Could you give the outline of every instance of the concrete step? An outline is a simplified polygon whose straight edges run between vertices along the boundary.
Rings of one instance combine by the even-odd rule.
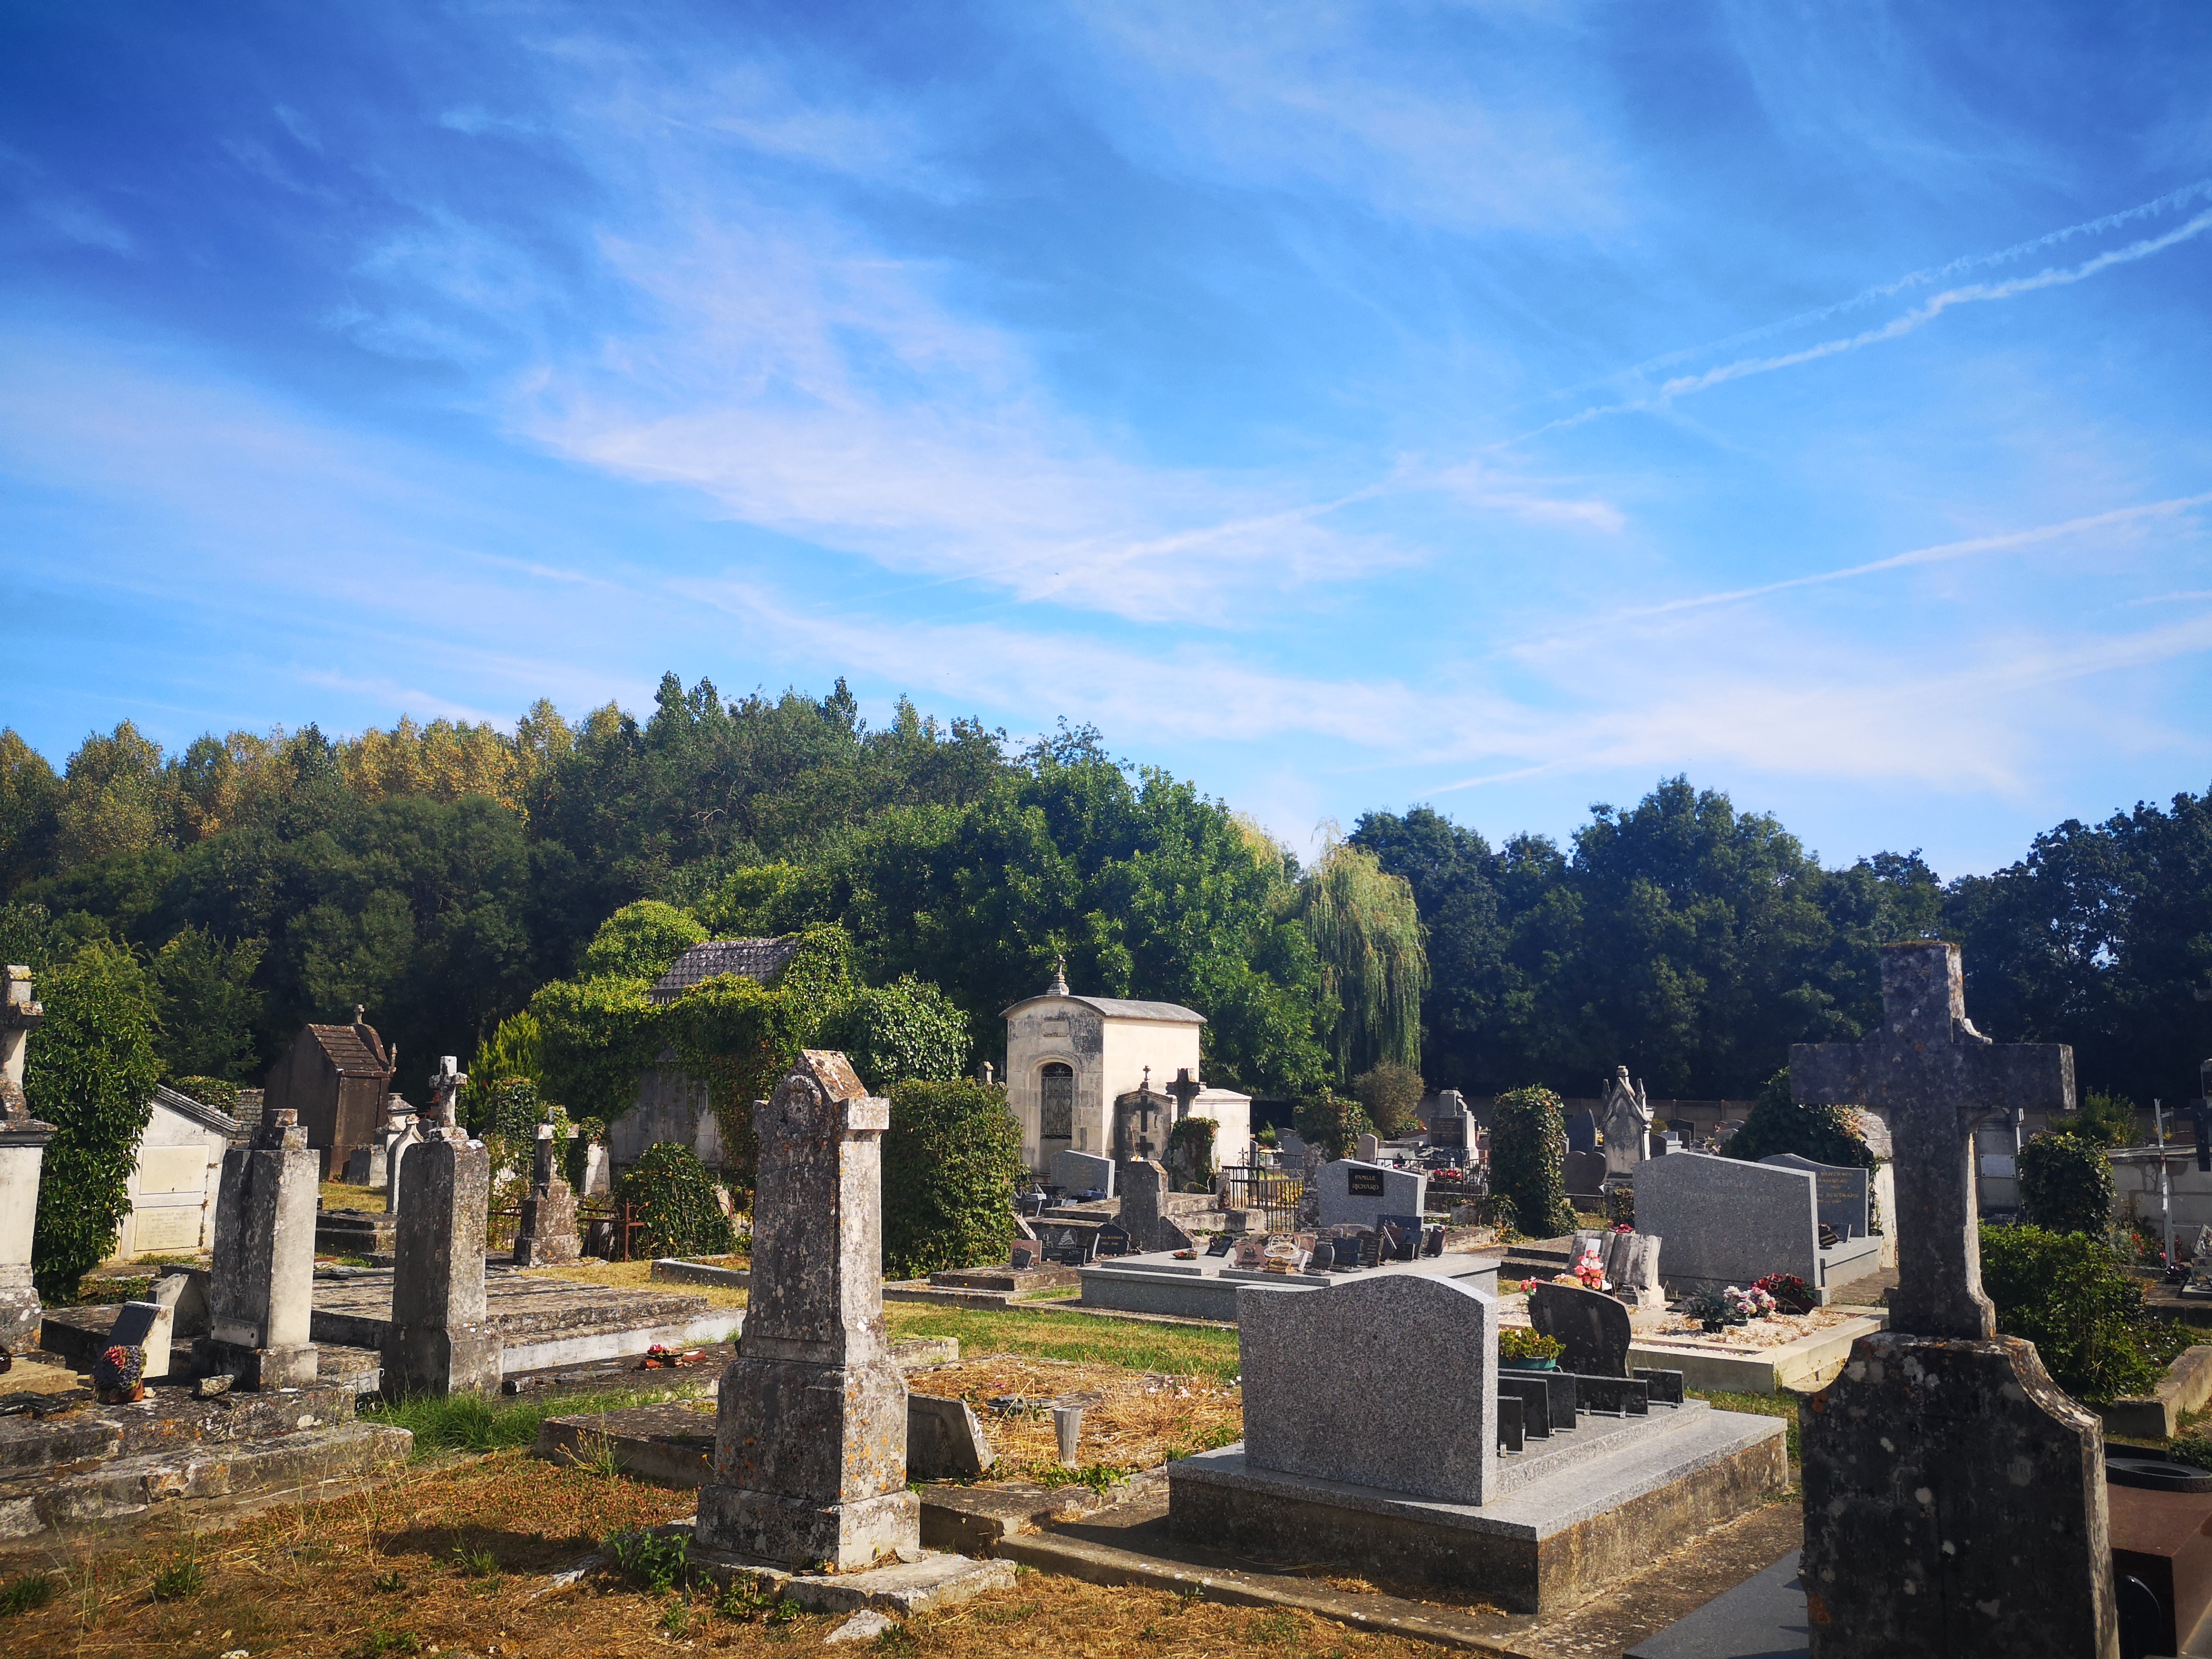
[[[160,1504],[287,1491],[335,1480],[398,1472],[411,1451],[412,1436],[405,1430],[349,1421],[337,1427],[314,1429],[264,1440],[199,1445],[59,1468],[0,1481],[0,1540],[36,1539],[53,1529],[137,1517]]]

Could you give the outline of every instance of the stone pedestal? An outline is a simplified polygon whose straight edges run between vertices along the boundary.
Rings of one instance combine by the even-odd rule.
[[[557,1146],[550,1121],[538,1125],[531,1195],[525,1199],[512,1258],[516,1266],[534,1267],[571,1263],[580,1257],[580,1241],[576,1229],[576,1198],[557,1170]]]
[[[248,1146],[234,1146],[225,1153],[218,1198],[209,1288],[210,1351],[214,1368],[234,1374],[240,1387],[267,1390],[313,1385],[318,1375],[318,1352],[310,1340],[314,1243],[319,1159],[292,1109],[266,1116]]]
[[[2110,1656],[2118,1653],[2100,1422],[2050,1382],[2032,1344],[2015,1339],[1950,1340],[1885,1333],[1859,1339],[1842,1376],[1802,1407],[1805,1537],[1802,1566],[1814,1659],[1953,1659],[1984,1655],[2029,1659]]]
[[[920,1550],[920,1500],[906,1488],[907,1388],[888,1351],[882,1311],[879,1135],[888,1126],[889,1102],[867,1096],[842,1054],[809,1050],[754,1115],[760,1148],[750,1302],[738,1352],[720,1384],[714,1479],[701,1493],[696,1536],[708,1548],[782,1566],[866,1567],[886,1553],[915,1559]]]
[[[387,1396],[400,1394],[445,1395],[495,1390],[501,1376],[501,1344],[487,1326],[485,1244],[490,1172],[489,1154],[455,1129],[440,1128],[406,1152],[404,1184],[395,1237],[392,1316],[382,1347],[382,1390]]]

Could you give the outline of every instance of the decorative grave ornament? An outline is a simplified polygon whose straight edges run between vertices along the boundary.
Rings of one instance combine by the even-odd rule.
[[[1619,1066],[1606,1091],[1601,1108],[1607,1178],[1633,1178],[1638,1167],[1650,1157],[1650,1137],[1653,1115],[1641,1081],[1632,1084],[1626,1066]]]
[[[1883,1023],[1861,1043],[1793,1045],[1789,1074],[1798,1101],[1883,1108],[1894,1140],[1900,1284],[1890,1295],[1891,1329],[1856,1340],[1843,1373],[1804,1408],[1805,1543],[1802,1559],[1814,1659],[2116,1659],[2118,1649],[2100,1422],[2052,1384],[2031,1343],[1996,1335],[1994,1309],[1980,1285],[1973,1133],[1979,1122],[2033,1109],[2068,1111],[2075,1106],[2072,1051],[2063,1045],[1997,1045],[1977,1031],[1965,1015],[1960,952],[1947,942],[1883,946]]]

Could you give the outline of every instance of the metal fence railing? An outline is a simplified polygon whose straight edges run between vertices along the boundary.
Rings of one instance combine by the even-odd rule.
[[[1226,1166],[1221,1172],[1223,1207],[1252,1212],[1255,1225],[1264,1214],[1267,1231],[1285,1231],[1294,1228],[1305,1184],[1304,1171],[1254,1164]]]

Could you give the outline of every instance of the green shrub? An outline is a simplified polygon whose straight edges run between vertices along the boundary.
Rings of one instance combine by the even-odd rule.
[[[643,1224],[643,1245],[654,1255],[721,1254],[730,1249],[733,1230],[716,1199],[716,1178],[688,1147],[665,1141],[647,1148],[636,1164],[622,1172],[614,1187],[617,1199],[635,1207],[633,1218]]]
[[[1168,1163],[1195,1188],[1211,1188],[1215,1170],[1215,1151],[1218,1127],[1214,1121],[1202,1117],[1186,1117],[1176,1122],[1168,1134]]]
[[[2103,1147],[2121,1147],[2136,1144],[2140,1133],[2134,1101],[2106,1091],[2090,1091],[2084,1096],[2078,1115],[2067,1126],[2071,1133]]]
[[[1304,1141],[1323,1149],[1332,1159],[1348,1157],[1361,1133],[1373,1132],[1373,1123],[1356,1100],[1338,1095],[1326,1085],[1318,1094],[1301,1099],[1294,1109],[1294,1125]]]
[[[170,1086],[176,1091],[202,1104],[234,1116],[241,1085],[212,1077],[188,1076],[177,1079]]]
[[[1019,1127],[1007,1107],[1003,1086],[963,1079],[945,1082],[910,1079],[891,1085],[890,1125],[882,1146],[884,1259],[886,1275],[900,1279],[1006,1260],[1012,1237],[1012,1200],[1022,1169]]]
[[[824,1021],[815,1046],[842,1049],[870,1090],[881,1093],[900,1080],[951,1081],[963,1076],[971,1047],[968,1017],[935,985],[908,975],[883,988],[860,990]]]
[[[1522,1232],[1539,1238],[1571,1233],[1577,1224],[1576,1214],[1566,1197],[1563,1164],[1567,1149],[1563,1100],[1556,1093],[1538,1085],[1501,1094],[1494,1103],[1492,1131],[1492,1193],[1511,1201],[1514,1224]]]
[[[1792,1153],[1822,1163],[1873,1170],[1880,1164],[1859,1130],[1856,1113],[1848,1107],[1832,1104],[1798,1103],[1791,1099],[1787,1067],[1771,1076],[1762,1087],[1741,1129],[1724,1145],[1724,1156],[1754,1162],[1777,1154]]]
[[[1419,1073],[1410,1066],[1384,1060],[1352,1080],[1351,1089],[1380,1136],[1388,1137],[1400,1134],[1419,1121],[1417,1109],[1426,1089]]]
[[[83,1274],[109,1255],[129,1205],[125,1188],[141,1135],[149,1120],[158,1068],[154,1045],[154,1018],[145,974],[126,949],[104,942],[86,945],[33,988],[46,1009],[45,1023],[27,1042],[24,1088],[33,1118],[54,1124],[59,1132],[46,1149],[33,1244],[33,1278],[39,1296],[52,1304],[71,1302]]]
[[[2101,1145],[2071,1133],[2039,1135],[2022,1147],[2016,1164],[2024,1218],[2031,1225],[2056,1232],[2087,1234],[2104,1240],[2112,1219],[2115,1191],[2113,1170]]]
[[[649,983],[661,977],[689,946],[706,941],[706,929],[687,912],[656,900],[642,900],[623,907],[602,924],[578,961],[576,977],[582,979],[606,976],[643,979]]]
[[[2142,1284],[2122,1267],[2101,1237],[2030,1226],[1984,1226],[1979,1230],[1984,1286],[1996,1308],[2000,1334],[2031,1340],[2053,1380],[2069,1395],[2089,1403],[2147,1391],[2156,1382],[2166,1332],[2146,1325]]]
[[[660,1535],[639,1526],[617,1532],[602,1540],[602,1552],[626,1577],[653,1595],[664,1595],[686,1583],[690,1578],[689,1538],[680,1535]]]

